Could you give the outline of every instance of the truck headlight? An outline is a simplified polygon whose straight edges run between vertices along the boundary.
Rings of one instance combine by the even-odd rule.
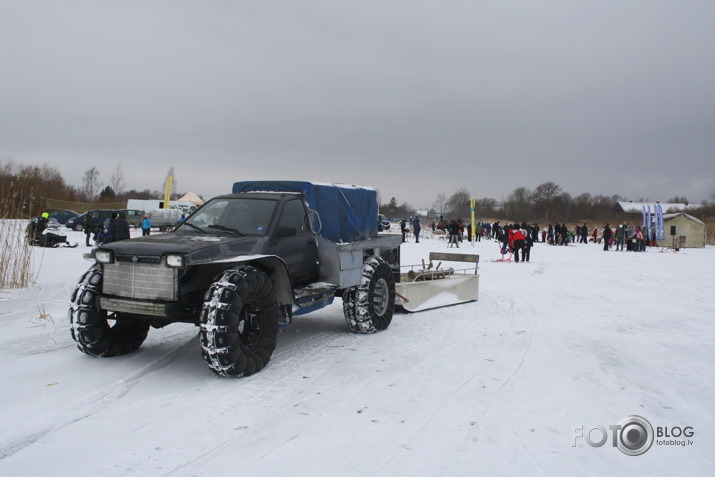
[[[168,267],[175,268],[183,268],[184,266],[184,259],[183,255],[167,255],[166,258],[166,264]]]
[[[96,250],[94,255],[95,259],[98,263],[109,264],[114,263],[114,255],[112,251],[106,250]]]

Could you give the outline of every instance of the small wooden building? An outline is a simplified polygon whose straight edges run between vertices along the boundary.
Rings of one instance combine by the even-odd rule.
[[[706,227],[704,223],[698,219],[688,214],[680,212],[681,213],[665,214],[663,218],[665,239],[656,241],[656,246],[671,246],[674,242],[685,248],[700,248],[705,247],[706,241]]]

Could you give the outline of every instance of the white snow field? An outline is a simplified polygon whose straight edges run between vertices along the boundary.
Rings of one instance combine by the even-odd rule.
[[[79,248],[33,249],[36,284],[27,289],[0,291],[0,476],[338,476],[715,475],[715,248],[685,249],[675,253],[652,248],[644,253],[602,251],[601,245],[534,246],[530,263],[500,263],[496,242],[462,243],[459,252],[480,254],[480,298],[475,302],[410,314],[396,313],[389,330],[371,335],[350,334],[343,318],[341,300],[318,312],[299,317],[280,333],[277,349],[266,369],[249,378],[229,379],[215,376],[202,360],[195,326],[178,324],[154,330],[137,353],[117,358],[91,358],[78,351],[71,339],[67,314],[70,295],[81,274],[92,264],[81,257],[87,250],[82,233],[67,231],[68,240],[81,242]],[[629,416],[643,416],[652,426],[653,445],[642,455],[630,456],[613,446],[613,426]],[[432,251],[451,251],[443,240],[427,239],[403,245],[403,264],[418,263]]]

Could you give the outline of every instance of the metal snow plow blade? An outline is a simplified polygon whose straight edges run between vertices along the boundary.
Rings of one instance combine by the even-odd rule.
[[[396,304],[407,311],[414,312],[478,300],[479,280],[478,269],[479,255],[451,253],[431,252],[429,256],[430,263],[426,267],[424,261],[419,269],[419,265],[400,267],[410,269],[405,273],[401,273],[401,280],[396,285]],[[474,267],[468,267],[460,269],[450,268],[442,268],[442,261],[474,263]],[[440,262],[435,266],[432,262],[436,260]]]

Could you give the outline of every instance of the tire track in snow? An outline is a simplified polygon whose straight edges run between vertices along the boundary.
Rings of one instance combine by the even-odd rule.
[[[497,341],[488,341],[489,349],[484,355],[483,362],[444,397],[411,437],[409,441],[394,452],[372,475],[402,475],[413,472],[418,473],[423,472],[425,459],[437,463],[444,459],[443,451],[419,445],[423,435],[426,442],[430,442],[431,428],[443,426],[444,422],[435,422],[445,412],[448,419],[453,415],[445,410],[456,401],[465,399],[465,395],[475,390],[480,399],[475,404],[478,412],[471,425],[475,426],[484,419],[502,390],[506,388],[522,367],[530,350],[537,321],[534,310],[530,307],[518,310],[515,301],[502,294],[483,294],[478,301],[483,305],[485,314],[491,317],[502,316],[508,319],[499,322],[502,326],[491,325],[483,332],[501,335]],[[460,448],[454,450],[452,454],[461,456],[468,455],[474,443],[465,436]],[[453,472],[449,469],[453,464],[447,462],[440,472],[449,475]],[[453,428],[464,427],[464,423],[454,422]],[[414,450],[419,453],[420,459],[414,460]],[[457,464],[453,470],[457,473],[460,468]],[[489,382],[497,385],[488,387]]]
[[[34,444],[44,437],[93,416],[112,405],[125,396],[146,377],[169,366],[178,360],[189,347],[193,348],[196,344],[193,339],[174,350],[132,372],[124,378],[109,384],[87,394],[84,394],[82,398],[74,401],[71,406],[77,412],[67,411],[62,414],[69,417],[49,425],[38,431],[31,433],[0,448],[0,461]],[[51,422],[55,413],[49,414],[45,417],[38,416],[37,419]],[[138,362],[142,354],[135,354],[130,356],[133,362]]]

